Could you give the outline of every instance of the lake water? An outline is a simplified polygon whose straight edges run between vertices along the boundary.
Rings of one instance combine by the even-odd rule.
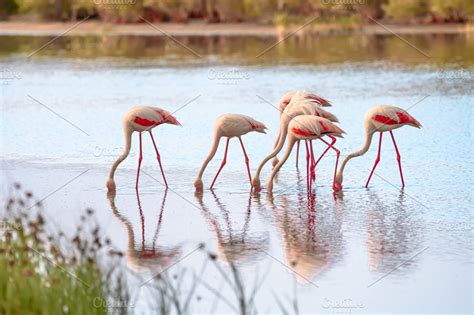
[[[190,292],[193,272],[201,278],[191,307],[192,312],[238,312],[242,307],[237,298],[242,291],[247,302],[258,287],[252,311],[281,313],[280,304],[293,314],[295,304],[300,313],[472,313],[473,305],[472,123],[473,119],[473,35],[403,35],[409,44],[394,36],[349,36],[291,37],[268,50],[277,38],[205,37],[177,38],[186,48],[162,37],[63,37],[28,58],[51,37],[0,37],[0,66],[2,70],[2,151],[2,200],[10,194],[16,181],[42,199],[50,222],[70,232],[85,208],[95,208],[101,226],[112,238],[114,246],[126,252],[122,267],[146,280],[163,269],[170,275],[183,275],[182,292]],[[243,113],[267,124],[268,135],[252,133],[244,137],[252,172],[271,148],[278,130],[278,113],[275,108],[281,95],[292,90],[309,90],[329,99],[347,135],[336,143],[342,157],[360,148],[364,142],[363,117],[366,110],[379,103],[403,107],[424,125],[420,130],[406,126],[394,132],[402,157],[406,186],[401,190],[395,153],[389,137],[384,138],[382,158],[368,190],[363,187],[375,159],[375,144],[365,156],[352,160],[346,169],[343,194],[334,197],[331,188],[334,156],[331,152],[318,166],[315,193],[308,198],[304,177],[304,160],[296,170],[294,154],[280,172],[272,196],[251,194],[240,146],[235,139],[230,142],[228,159],[213,192],[205,190],[202,199],[194,195],[193,180],[211,145],[214,119],[222,113]],[[139,104],[153,105],[172,111],[184,127],[161,126],[153,130],[171,189],[165,191],[150,140],[144,135],[144,158],[138,196],[134,191],[137,159],[137,135],[133,138],[132,153],[116,172],[117,194],[114,200],[107,199],[105,184],[109,166],[124,149],[120,118],[129,107]],[[136,298],[128,310],[141,313],[155,306],[150,283],[134,280],[131,286]],[[223,144],[202,179],[208,187],[223,158]],[[268,165],[261,174],[264,181],[271,171]],[[216,253],[215,260],[207,260],[206,251]],[[323,151],[322,143],[315,142],[316,151]],[[216,300],[216,291],[223,297]]]

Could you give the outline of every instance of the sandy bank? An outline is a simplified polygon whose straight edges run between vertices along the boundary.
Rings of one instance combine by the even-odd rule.
[[[173,36],[260,36],[264,37],[277,36],[297,30],[298,26],[288,28],[284,31],[270,25],[261,25],[249,23],[231,24],[208,24],[200,22],[195,22],[187,24],[165,23],[158,23],[153,27],[145,23],[137,24],[111,24],[94,21],[61,23],[57,22],[35,22],[1,21],[0,26],[0,35],[37,36],[82,35],[130,35],[153,36],[163,36],[167,34]],[[378,25],[367,25],[345,31],[340,25],[326,25],[314,25],[305,27],[297,33],[336,34],[344,33],[363,34],[388,34],[393,33],[400,34],[456,34],[473,32],[474,28],[458,24],[434,25],[396,25],[384,24],[385,27]]]

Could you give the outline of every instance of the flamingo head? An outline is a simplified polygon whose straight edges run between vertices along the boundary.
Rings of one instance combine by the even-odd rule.
[[[203,183],[201,179],[196,179],[194,183],[196,193],[202,193],[203,191]]]
[[[337,173],[334,181],[333,188],[334,192],[338,192],[342,190],[343,186],[342,184],[343,182],[343,175],[341,169],[339,169]]]
[[[115,193],[116,189],[116,186],[114,180],[111,178],[110,177],[107,181],[106,185],[109,193]]]
[[[254,178],[253,176],[252,182],[252,186],[255,192],[260,192],[261,190],[261,185],[260,180],[256,175]]]

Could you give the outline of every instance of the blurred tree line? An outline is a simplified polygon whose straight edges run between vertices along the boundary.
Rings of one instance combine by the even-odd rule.
[[[155,22],[165,22],[170,21],[184,23],[191,19],[201,19],[211,23],[246,21],[282,25],[301,22],[306,16],[319,16],[318,22],[337,22],[342,23],[346,21],[369,22],[367,16],[377,19],[384,18],[395,22],[428,23],[463,22],[471,21],[474,14],[474,0],[81,0],[0,0],[0,19],[6,19],[13,15],[23,15],[34,16],[44,20],[75,20],[90,16],[103,21],[118,23],[131,23],[140,21],[140,16]]]

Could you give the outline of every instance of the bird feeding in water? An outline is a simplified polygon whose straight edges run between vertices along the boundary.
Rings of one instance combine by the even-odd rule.
[[[297,92],[289,92],[282,96],[280,100],[278,105],[280,114],[280,119],[282,114],[284,114],[285,109],[299,103],[303,101],[308,101],[316,105],[324,107],[328,107],[332,106],[329,101],[315,94],[308,92],[302,91],[304,92],[295,91]],[[297,144],[296,161],[296,165],[298,168],[299,152],[300,142],[298,140]],[[279,134],[273,147],[274,150],[277,147],[280,140],[280,134]],[[275,166],[278,162],[278,158],[275,156],[272,160],[272,165]]]
[[[378,151],[375,162],[365,185],[366,189],[367,188],[375,169],[380,161],[380,157],[383,133],[388,131],[390,134],[395,148],[402,185],[403,188],[405,186],[404,181],[401,163],[401,157],[392,131],[406,125],[418,128],[421,128],[421,124],[404,110],[398,107],[385,105],[380,105],[372,108],[365,115],[364,122],[366,135],[366,139],[363,148],[347,156],[342,163],[337,173],[334,188],[335,191],[340,191],[342,188],[344,168],[349,160],[355,157],[363,155],[369,150],[373,136],[376,132],[380,132]]]
[[[210,153],[204,161],[194,183],[196,192],[203,192],[203,187],[202,176],[208,164],[213,158],[218,148],[221,137],[227,137],[223,161],[222,162],[220,167],[211,184],[210,189],[212,189],[219,174],[226,163],[226,160],[228,149],[230,139],[234,137],[238,138],[242,148],[250,182],[251,184],[251,179],[249,161],[241,136],[242,136],[250,132],[254,132],[265,133],[266,127],[264,124],[248,116],[239,114],[226,114],[219,116],[216,120],[214,130],[214,141]]]
[[[313,102],[294,96],[292,99],[293,104],[288,105],[280,117],[280,132],[278,138],[278,144],[270,154],[261,161],[253,177],[252,182],[254,188],[257,192],[261,190],[260,181],[260,174],[264,166],[269,160],[277,155],[283,148],[288,131],[288,127],[291,121],[296,119],[302,115],[312,115],[328,119],[329,121],[338,122],[337,117],[331,113],[325,110]],[[314,179],[314,169],[317,163],[314,161],[314,157],[311,150],[311,168],[312,172],[311,179]],[[326,141],[320,138],[319,139],[327,144],[329,149],[330,148],[336,151],[336,155],[340,152],[332,146],[335,142],[335,138],[332,136],[332,144],[327,143]],[[321,156],[318,161],[322,158],[327,151],[327,149]],[[307,170],[309,170],[309,166],[307,165]],[[310,141],[311,148],[312,150],[312,145]],[[310,162],[307,159],[307,164]]]
[[[271,193],[273,188],[273,180],[276,174],[284,163],[285,163],[292,151],[294,144],[299,140],[305,140],[307,141],[306,145],[308,146],[308,141],[320,138],[325,135],[330,135],[334,137],[343,137],[344,131],[329,120],[315,115],[300,115],[290,121],[288,128],[288,135],[287,148],[285,153],[273,170],[267,182],[267,192]],[[339,157],[337,153],[334,174],[334,178],[335,178]],[[311,188],[311,178],[307,176],[308,187]],[[307,164],[307,172],[309,172],[308,168],[309,164]],[[333,179],[333,185],[335,183]]]
[[[163,169],[159,152],[152,134],[152,129],[161,124],[169,124],[181,126],[181,125],[174,116],[165,110],[156,107],[146,106],[136,106],[127,111],[123,118],[123,127],[125,139],[125,147],[123,152],[113,164],[110,170],[107,182],[107,187],[109,192],[115,191],[116,187],[114,179],[115,172],[120,163],[124,161],[130,152],[133,131],[139,133],[139,156],[137,173],[136,178],[136,184],[135,188],[138,189],[140,170],[142,159],[142,132],[149,132],[157,157],[160,168],[166,188],[168,187],[165,175]]]

